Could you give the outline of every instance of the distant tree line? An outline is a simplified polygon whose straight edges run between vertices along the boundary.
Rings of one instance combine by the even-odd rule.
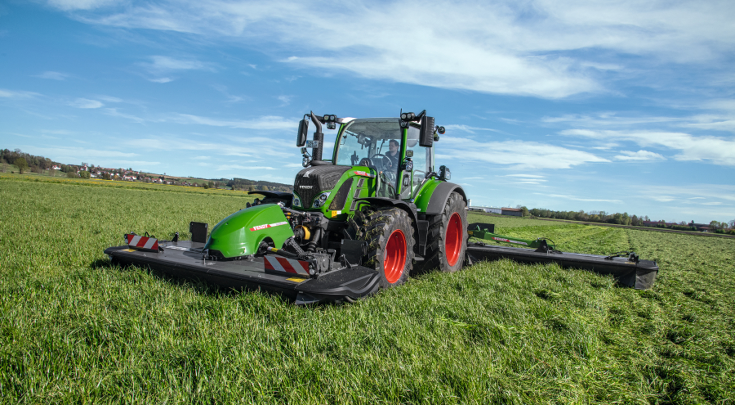
[[[23,173],[29,170],[36,172],[39,172],[50,169],[55,163],[51,159],[40,156],[36,156],[25,153],[18,149],[11,151],[7,149],[0,149],[0,163],[4,164],[9,164],[17,166],[19,171]]]
[[[592,211],[587,213],[582,210],[578,211],[555,211],[547,209],[541,209],[535,208],[528,211],[530,214],[537,217],[561,219],[579,221],[608,223],[624,225],[641,226],[644,221],[650,221],[647,216],[639,217],[635,215],[630,216],[627,212],[623,213],[607,213],[604,211]]]
[[[255,191],[272,191],[293,192],[293,187],[285,184],[265,181],[259,181],[237,178],[229,180],[225,179],[220,180],[226,182],[226,185],[234,190]]]
[[[686,231],[697,231],[702,229],[702,224],[688,223],[683,221],[679,223],[667,223],[665,220],[653,221],[647,216],[630,215],[626,212],[622,213],[607,213],[604,211],[596,211],[584,212],[583,210],[577,211],[558,211],[535,208],[527,211],[529,214],[535,217],[591,222],[595,222],[635,226],[647,226]],[[717,233],[726,233],[735,234],[735,220],[728,222],[711,221],[708,227],[710,231]]]

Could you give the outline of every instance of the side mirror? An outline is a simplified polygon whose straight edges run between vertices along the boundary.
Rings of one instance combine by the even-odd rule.
[[[447,181],[451,179],[451,173],[449,169],[446,166],[442,165],[441,167],[440,165],[439,179]]]
[[[308,131],[309,121],[305,118],[300,121],[298,130],[296,146],[298,147],[302,147],[306,144],[308,133]]]
[[[419,145],[423,147],[432,147],[434,139],[434,125],[435,121],[433,117],[429,117],[425,115],[421,119],[420,135],[419,140]]]

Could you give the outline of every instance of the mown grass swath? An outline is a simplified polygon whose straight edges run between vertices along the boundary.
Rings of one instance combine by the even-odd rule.
[[[160,278],[144,269],[110,267],[102,249],[122,242],[123,231],[147,231],[165,239],[178,230],[185,238],[190,220],[214,223],[251,201],[242,192],[186,192],[166,187],[121,187],[109,182],[28,182],[0,177],[0,394],[1,402],[41,403],[52,402],[228,403],[232,402],[293,403],[437,403],[632,402],[729,403],[735,396],[735,282],[733,277],[735,246],[734,240],[552,223],[519,219],[492,218],[501,233],[523,238],[547,236],[563,250],[601,254],[631,249],[661,266],[654,290],[644,291],[616,287],[613,279],[584,271],[503,261],[479,264],[455,274],[432,273],[412,279],[405,285],[351,305],[301,308],[270,294],[219,291],[207,285]]]

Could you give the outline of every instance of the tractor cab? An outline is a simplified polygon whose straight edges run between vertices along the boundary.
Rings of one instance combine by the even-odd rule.
[[[367,172],[374,181],[375,191],[369,196],[413,201],[419,194],[421,188],[434,173],[433,150],[433,141],[439,139],[435,132],[444,133],[444,127],[434,127],[434,120],[423,112],[417,116],[412,113],[402,113],[400,118],[340,119],[333,115],[316,116],[312,115],[311,120],[317,127],[313,141],[306,141],[306,130],[310,124],[306,117],[302,120],[299,130],[298,146],[306,145],[314,150],[312,156],[306,152],[306,148],[301,148],[304,155],[303,164],[306,168],[297,177],[294,187],[297,195],[308,195],[307,201],[320,195],[313,191],[317,185],[304,179],[305,175],[313,175],[317,172],[328,177],[340,176],[351,168],[361,168],[360,172]],[[322,161],[323,134],[321,132],[321,123],[326,123],[328,128],[337,129],[337,124],[340,124],[331,159]],[[298,202],[305,202],[300,197]],[[337,186],[338,182],[331,186]]]

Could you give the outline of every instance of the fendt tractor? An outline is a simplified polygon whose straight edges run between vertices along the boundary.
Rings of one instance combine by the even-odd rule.
[[[435,169],[434,145],[446,131],[423,111],[418,114],[402,111],[399,118],[340,118],[334,115],[306,114],[299,124],[296,146],[301,148],[303,169],[296,175],[293,193],[257,191],[263,198],[220,221],[210,232],[206,223],[190,222],[191,241],[178,240],[178,231],[172,240],[164,241],[148,235],[124,234],[126,245],[109,248],[105,251],[115,263],[146,266],[169,275],[205,280],[226,288],[266,289],[295,299],[297,304],[351,301],[404,283],[411,273],[438,268],[442,272],[454,272],[475,260],[505,257],[528,263],[558,263],[563,266],[589,269],[605,274],[613,274],[622,284],[639,288],[651,288],[658,268],[654,261],[640,260],[634,252],[622,252],[609,256],[601,256],[559,252],[543,238],[527,241],[496,235],[492,224],[467,224],[467,195],[460,185],[450,182],[451,172],[445,165]],[[324,139],[323,125],[338,132],[331,156],[323,158]],[[527,246],[536,250],[468,242],[469,236]],[[312,140],[307,140],[310,123],[316,128]]]

